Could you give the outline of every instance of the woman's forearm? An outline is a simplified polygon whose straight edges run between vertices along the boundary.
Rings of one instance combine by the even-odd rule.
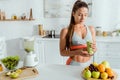
[[[79,53],[78,50],[70,51],[72,50],[63,50],[62,52],[61,50],[61,55],[64,56],[70,56],[79,55],[80,51]]]
[[[61,51],[61,55],[64,56],[68,56],[81,55],[82,53],[81,54],[82,50],[83,49],[80,49],[76,50],[72,50],[74,51],[68,50]]]

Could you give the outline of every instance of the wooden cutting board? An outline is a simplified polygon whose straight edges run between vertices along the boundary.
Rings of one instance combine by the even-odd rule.
[[[5,75],[5,72],[1,73],[0,76],[0,80],[19,80],[27,78],[35,77],[39,74],[36,68],[27,68],[23,69],[23,70],[21,74],[20,74],[18,78],[14,79],[10,78],[10,77]]]

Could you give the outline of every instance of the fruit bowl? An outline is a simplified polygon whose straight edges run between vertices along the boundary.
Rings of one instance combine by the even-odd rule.
[[[82,77],[86,80],[117,80],[117,75],[115,71],[113,70],[112,69],[110,66],[109,62],[105,61],[101,61],[103,62],[99,64],[95,62],[91,63],[89,66],[85,67],[81,73]]]
[[[107,78],[109,79],[105,79],[106,80],[117,80],[117,75],[114,71],[114,78],[112,79]],[[83,76],[83,71],[82,74],[81,74],[84,79],[87,80],[103,80],[103,79],[99,79],[91,78],[85,79]]]

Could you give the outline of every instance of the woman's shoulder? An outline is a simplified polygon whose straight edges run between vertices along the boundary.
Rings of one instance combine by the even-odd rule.
[[[88,26],[91,31],[95,31],[95,30],[94,26],[90,26],[92,25]]]
[[[95,27],[91,25],[87,26],[91,29],[93,29]]]
[[[67,36],[68,28],[62,28],[61,32],[60,33],[60,38],[65,38],[66,34]]]
[[[95,34],[96,32],[94,26],[88,26],[92,34]]]
[[[68,28],[66,27],[64,28],[62,28],[61,32],[63,33],[67,33],[68,32]]]

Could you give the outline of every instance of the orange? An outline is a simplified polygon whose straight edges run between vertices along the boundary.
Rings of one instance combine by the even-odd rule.
[[[103,64],[99,64],[97,67],[97,68],[99,71],[100,72],[105,72],[105,66]]]
[[[109,77],[115,76],[114,75],[114,74],[111,68],[106,68],[106,70],[105,70]]]

